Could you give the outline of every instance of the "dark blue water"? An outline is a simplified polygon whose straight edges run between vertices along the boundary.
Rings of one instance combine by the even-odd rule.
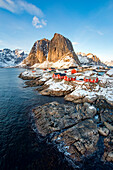
[[[34,91],[34,88],[23,88],[24,84],[24,81],[17,77],[23,70],[22,69],[12,68],[6,68],[8,69],[2,68],[4,69],[0,69],[0,170],[7,170],[30,169],[53,169],[57,168],[58,169],[62,167],[68,167],[68,165],[65,165],[61,160],[63,160],[63,155],[58,153],[57,149],[52,146],[51,143],[49,146],[46,142],[46,139],[44,139],[35,133],[32,128],[31,117],[31,109],[37,105],[42,105],[42,104],[56,100],[57,101],[64,102],[63,98],[45,97],[38,94],[38,92]],[[58,161],[60,157],[61,157],[60,162]]]
[[[60,170],[69,169],[73,169],[71,165],[73,165],[74,169],[85,169],[83,170],[92,169],[99,169],[97,170],[104,169],[113,169],[112,165],[108,163],[103,163],[100,156],[102,156],[103,152],[102,140],[99,141],[100,149],[98,153],[96,153],[90,157],[84,159],[79,163],[75,162],[75,164],[72,162],[69,163],[62,153],[59,152],[55,145],[52,144],[47,138],[43,138],[40,134],[34,131],[34,120],[31,112],[34,107],[48,102],[57,101],[61,103],[65,102],[63,98],[42,96],[31,87],[27,88],[23,88],[24,86],[24,81],[18,78],[18,76],[24,69],[10,68],[6,68],[8,69],[2,68],[4,69],[0,69],[0,170],[48,170],[48,169],[52,170],[57,169],[57,170],[62,169]]]

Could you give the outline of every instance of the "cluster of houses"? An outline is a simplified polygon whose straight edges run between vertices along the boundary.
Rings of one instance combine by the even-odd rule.
[[[52,75],[53,79],[62,80],[64,79],[66,81],[78,81],[76,78],[77,77],[76,73],[79,71],[74,67],[70,67],[69,69],[58,69],[58,71],[57,73],[55,68],[50,68],[49,67],[48,72],[54,74]],[[83,78],[85,79],[79,80],[82,81],[93,83],[98,83],[99,80],[98,77],[86,76]],[[68,72],[70,69],[70,75]],[[45,69],[44,71],[46,71]]]
[[[83,81],[93,83],[98,83],[99,80],[97,75],[96,77],[94,76],[84,76],[84,78],[78,80],[77,74],[82,73],[84,72],[82,71],[86,71],[82,69],[84,68],[81,69],[80,67],[79,69],[76,67],[70,67],[67,69],[58,69],[56,70],[55,68],[43,69],[43,72],[46,72],[52,74],[53,79],[62,80],[64,79],[66,81]],[[107,69],[105,71],[105,67],[104,70],[101,68],[97,68],[97,69],[94,70],[94,69],[91,70],[95,72],[95,71],[100,73],[101,74],[104,72],[104,74]],[[39,70],[37,69],[39,68],[35,68],[35,70],[32,70],[32,73],[34,73]],[[101,71],[103,70],[103,72]]]

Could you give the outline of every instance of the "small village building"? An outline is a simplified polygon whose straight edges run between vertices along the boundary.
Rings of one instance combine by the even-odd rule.
[[[98,77],[95,77],[88,76],[84,77],[84,80],[85,82],[98,83],[99,80]]]
[[[32,69],[32,73],[35,73],[37,71],[33,70]]]
[[[85,76],[84,79],[85,82],[90,82],[90,76]]]
[[[64,76],[67,74],[57,73],[53,73],[53,76],[51,76],[55,79],[64,79]]]
[[[90,80],[91,83],[98,83],[98,77],[91,77]]]
[[[72,75],[66,75],[65,77],[64,75],[64,80],[67,81],[75,81],[76,79],[76,77]]]
[[[64,79],[64,75],[65,76],[67,75],[65,74],[60,73],[59,75],[58,73],[58,79]]]
[[[71,72],[71,74],[74,74],[78,72],[74,69],[72,69]]]

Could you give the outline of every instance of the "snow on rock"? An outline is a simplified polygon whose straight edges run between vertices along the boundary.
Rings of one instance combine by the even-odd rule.
[[[69,56],[66,56],[56,62],[55,63],[51,62],[47,61],[49,60],[42,62],[44,63],[36,63],[31,67],[34,68],[47,68],[51,67],[60,68],[69,68],[71,66],[77,66],[77,64],[76,64],[74,59],[73,58]]]
[[[55,91],[61,91],[59,90],[63,91],[67,91],[72,89],[73,87],[70,85],[65,84],[64,81],[64,80],[60,82],[56,82],[52,80],[51,81],[49,81],[49,83],[48,82],[45,84],[49,84],[50,84],[49,88],[48,89]],[[52,81],[52,83],[51,85],[50,82]]]
[[[107,76],[108,75],[113,77],[113,68],[111,69],[107,72]]]
[[[81,63],[85,64],[89,63],[89,61],[87,57],[87,56],[78,55],[78,58]]]

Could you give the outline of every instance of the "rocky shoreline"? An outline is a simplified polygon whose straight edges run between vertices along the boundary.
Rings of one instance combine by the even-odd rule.
[[[103,153],[101,156],[101,161],[108,161],[113,162],[113,102],[104,96],[99,90],[103,89],[106,85],[107,88],[107,82],[103,83],[99,81],[99,85],[95,84],[66,82],[66,83],[59,81],[55,81],[51,79],[51,74],[44,74],[40,73],[36,76],[31,76],[24,74],[20,74],[20,78],[27,81],[25,82],[26,86],[24,87],[34,87],[38,86],[36,90],[42,95],[57,96],[64,96],[64,99],[71,102],[65,104],[61,104],[56,102],[48,103],[44,105],[37,107],[33,110],[34,115],[35,113],[35,118],[36,124],[40,133],[44,136],[51,135],[51,140],[57,144],[60,151],[63,151],[65,155],[68,155],[72,160],[81,161],[83,157],[87,157],[87,156],[91,155],[99,150],[98,142],[100,139],[100,137],[103,137],[103,142],[104,146]],[[79,90],[78,86],[83,88],[81,89],[87,91],[85,96],[82,90],[80,95],[76,95],[75,91]],[[51,87],[52,81],[54,81],[54,85]],[[89,96],[89,92],[93,95]],[[97,92],[101,94],[99,96]],[[88,91],[86,89],[86,88],[90,90]],[[57,88],[61,86],[61,88]],[[110,85],[109,88],[110,90]]]

